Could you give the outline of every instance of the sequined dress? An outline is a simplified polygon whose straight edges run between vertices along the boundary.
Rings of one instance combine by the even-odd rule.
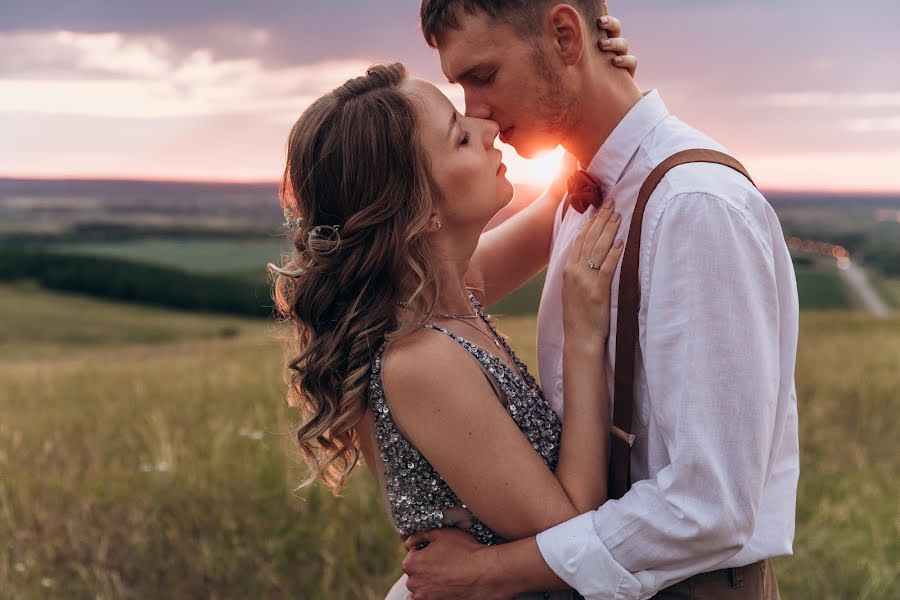
[[[383,390],[381,373],[382,359],[388,342],[384,342],[376,352],[370,377],[370,405],[373,411],[377,450],[382,458],[377,469],[388,512],[396,529],[403,535],[453,525],[469,533],[482,544],[496,544],[504,541],[472,514],[435,469],[402,433],[392,417],[391,410]],[[518,373],[496,355],[445,328],[432,323],[424,326],[445,334],[468,351],[484,371],[510,416],[550,469],[555,470],[559,455],[561,422],[544,398],[540,387],[497,330],[479,302],[470,291],[469,297],[478,315],[486,324],[517,367]],[[563,599],[577,597],[568,592],[556,592],[552,594],[537,594],[523,597]],[[395,597],[405,597],[401,591]]]

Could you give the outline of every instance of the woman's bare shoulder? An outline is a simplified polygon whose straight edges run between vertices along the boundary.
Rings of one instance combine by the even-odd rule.
[[[443,332],[423,327],[389,343],[384,353],[382,361],[382,377],[393,382],[401,383],[406,381],[421,382],[422,378],[429,373],[455,367],[464,357],[458,343]]]
[[[421,409],[432,403],[444,403],[449,391],[476,385],[486,385],[478,364],[459,343],[440,331],[423,328],[393,341],[387,346],[382,361],[382,380],[385,392],[390,398],[391,404],[397,404],[401,411],[405,405],[414,404]],[[486,391],[491,392],[490,386],[486,386]]]

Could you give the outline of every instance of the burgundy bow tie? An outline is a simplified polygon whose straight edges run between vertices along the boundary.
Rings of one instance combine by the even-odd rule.
[[[600,206],[602,202],[602,196],[599,182],[595,179],[584,169],[579,169],[568,178],[568,193],[571,206],[580,213],[584,213],[590,205]]]

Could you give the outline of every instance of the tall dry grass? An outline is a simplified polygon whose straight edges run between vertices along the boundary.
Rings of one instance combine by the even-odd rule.
[[[278,340],[264,323],[178,314],[65,297],[32,290],[0,287],[0,500],[0,598],[271,598],[338,599],[381,598],[398,574],[402,553],[366,471],[360,470],[340,500],[319,486],[298,496],[291,489],[300,478],[299,463],[291,449],[293,417],[285,408],[282,392],[282,355]],[[881,321],[850,313],[804,314],[798,372],[803,454],[795,556],[776,563],[784,598],[896,598],[900,534],[897,423],[900,378],[900,318]],[[501,323],[525,361],[535,365],[533,318],[509,318]]]

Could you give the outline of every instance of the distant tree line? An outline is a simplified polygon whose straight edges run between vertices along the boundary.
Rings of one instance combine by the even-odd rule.
[[[97,242],[130,241],[137,239],[162,239],[183,240],[210,239],[247,240],[270,239],[274,235],[283,234],[280,228],[264,229],[252,229],[198,228],[187,226],[162,226],[96,223],[76,223],[62,232],[5,232],[0,235],[0,244],[5,245],[80,242]]]
[[[0,249],[0,281],[27,279],[36,281],[45,288],[125,301],[197,311],[265,317],[272,315],[272,303],[267,286],[225,276],[192,274],[172,268],[111,258],[56,253],[19,246],[3,245]]]

